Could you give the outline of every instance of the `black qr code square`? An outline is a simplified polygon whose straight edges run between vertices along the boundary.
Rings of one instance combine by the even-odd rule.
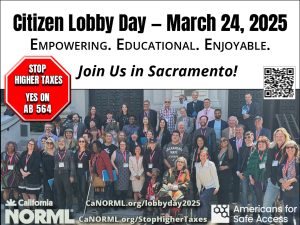
[[[295,67],[264,67],[264,99],[295,99],[295,89],[296,85]]]

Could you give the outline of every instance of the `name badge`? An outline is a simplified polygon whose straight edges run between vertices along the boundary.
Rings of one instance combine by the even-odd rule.
[[[26,172],[27,172],[27,166],[25,166],[23,170]]]
[[[221,166],[222,165],[222,161],[219,161],[219,165]]]
[[[273,166],[278,166],[278,160],[273,160],[272,165]]]
[[[13,170],[14,169],[14,165],[8,165],[8,170]]]
[[[260,163],[259,165],[259,169],[264,169],[265,167],[265,163]]]
[[[152,169],[153,168],[153,164],[151,163],[149,163],[148,166],[149,169]]]
[[[78,168],[83,168],[83,163],[78,163]]]
[[[128,168],[129,167],[128,163],[124,163],[123,166],[124,168]]]
[[[63,168],[64,166],[64,162],[59,162],[59,168]]]

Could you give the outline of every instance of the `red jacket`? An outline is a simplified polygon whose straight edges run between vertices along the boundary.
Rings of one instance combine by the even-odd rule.
[[[102,178],[102,172],[103,170],[107,170],[111,181],[113,181],[112,165],[110,159],[110,158],[107,152],[102,150],[100,153],[95,156],[96,158],[96,167],[97,173],[100,178]]]

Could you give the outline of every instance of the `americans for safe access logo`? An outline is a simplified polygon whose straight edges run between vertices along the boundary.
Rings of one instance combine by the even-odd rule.
[[[228,224],[230,221],[230,206],[228,205],[211,205],[211,222],[214,223],[224,223]]]
[[[53,206],[53,202],[48,200],[46,201],[35,201],[31,199],[26,201],[21,199],[17,203],[15,200],[9,199],[5,205],[6,209],[5,210],[5,224],[11,224],[9,223],[18,224],[22,223],[25,224],[32,224],[30,223],[39,224],[75,224],[75,220],[70,218],[70,209],[60,209],[56,210],[48,209],[42,209],[36,208],[35,210],[31,210],[23,207],[33,207],[31,206],[40,207],[49,207]],[[22,209],[16,209],[17,206],[24,208]]]

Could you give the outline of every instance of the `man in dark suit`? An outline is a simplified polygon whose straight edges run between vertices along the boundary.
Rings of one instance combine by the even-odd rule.
[[[271,131],[268,129],[263,127],[263,118],[260,116],[256,116],[255,119],[255,123],[254,121],[255,127],[254,131],[253,129],[254,139],[254,143],[256,143],[258,138],[261,136],[266,136],[271,142]]]
[[[149,118],[149,121],[153,130],[155,131],[157,126],[157,112],[154,110],[150,109],[150,101],[148,100],[144,100],[143,105],[143,111],[139,116],[139,125],[142,126],[143,124],[143,117],[146,116]]]
[[[213,128],[207,127],[208,117],[206,116],[201,116],[199,120],[200,128],[195,131],[193,136],[193,140],[192,144],[195,145],[195,144],[197,137],[197,136],[201,135],[205,136],[208,149],[210,157],[212,157],[214,153],[216,150],[216,136],[215,132]],[[194,147],[196,146],[192,146]]]
[[[240,150],[244,145],[245,147],[245,142],[243,137],[244,135],[244,126],[240,124],[236,126],[235,131],[235,137],[231,138],[229,141],[231,145],[233,150],[234,158],[236,159],[238,158],[240,151]],[[233,195],[233,203],[237,203],[239,202],[240,190],[240,180],[236,172],[237,172],[237,160],[236,160],[233,165],[232,167],[233,183],[233,191],[232,189]]]
[[[216,139],[217,143],[219,143],[222,135],[222,131],[228,127],[228,123],[225,121],[221,119],[221,109],[215,109],[214,114],[215,118],[216,119],[209,122],[208,123],[208,127],[213,128],[216,134]]]
[[[248,94],[245,94],[245,100],[246,104],[242,107],[242,119],[241,123],[245,126],[245,130],[247,131],[251,131],[254,130],[254,118],[259,115],[260,115],[260,111],[258,106],[256,103],[252,102],[252,96],[250,93],[246,93]]]
[[[180,141],[183,145],[187,146],[187,147],[189,151],[190,154],[191,151],[191,146],[192,142],[191,144],[192,139],[191,141],[192,137],[191,134],[186,132],[185,127],[184,121],[183,123],[182,121],[178,123],[177,128],[180,134]]]
[[[60,117],[59,115],[58,118],[57,116],[53,122],[54,123],[54,127],[52,131],[52,133],[58,137],[63,136],[64,136],[64,129],[62,125],[62,121]]]
[[[84,134],[85,130],[86,129],[84,124],[81,121],[80,123],[80,118],[78,113],[74,113],[72,119],[72,123],[69,124],[68,128],[72,129],[73,131],[73,135],[76,140],[77,140]]]
[[[187,114],[188,116],[193,118],[196,119],[199,111],[200,111],[204,108],[203,101],[198,100],[199,93],[197,91],[193,91],[192,94],[192,102],[189,102],[187,105]]]

